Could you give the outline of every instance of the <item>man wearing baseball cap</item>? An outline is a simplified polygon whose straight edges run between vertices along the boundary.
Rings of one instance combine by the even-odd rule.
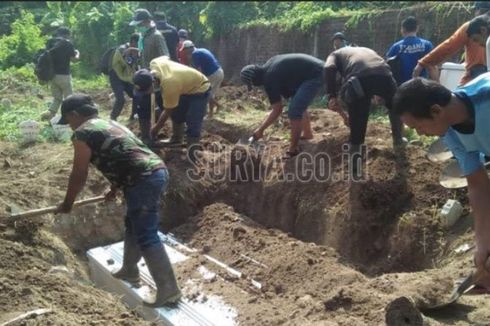
[[[148,10],[144,9],[137,9],[134,14],[133,19],[128,25],[136,27],[136,31],[140,33],[142,37],[140,39],[138,46],[142,54],[142,67],[147,68],[151,60],[162,55],[169,55],[169,51],[166,42],[165,37],[156,29],[156,25],[152,19],[152,17]]]
[[[183,48],[187,58],[187,61],[192,63],[192,66],[202,72],[209,80],[211,84],[211,91],[209,99],[209,117],[212,119],[214,107],[218,113],[220,106],[215,97],[218,90],[224,78],[224,73],[218,61],[211,51],[205,48],[196,48],[194,44],[190,39],[183,42]]]
[[[334,49],[336,50],[343,47],[348,46],[348,44],[347,40],[345,36],[342,32],[338,32],[334,34],[331,40],[332,40]]]
[[[144,68],[148,68],[151,60],[164,55],[169,56],[169,52],[165,38],[156,28],[156,26],[149,11],[145,9],[137,9],[133,16],[133,20],[128,24],[131,26],[136,26],[136,30],[141,34],[138,44],[142,59],[141,66]],[[150,94],[139,95],[135,93],[133,98],[138,116],[138,120],[143,140],[148,146],[153,146],[150,135],[150,127],[156,122],[151,120],[151,98]]]
[[[197,150],[201,135],[202,124],[206,111],[207,104],[210,91],[210,82],[202,73],[192,68],[172,61],[166,56],[162,56],[151,61],[150,66],[150,70],[146,69],[142,69],[136,72],[133,79],[136,88],[139,93],[148,94],[152,92],[154,87],[160,88],[163,95],[163,106],[164,110],[155,126],[152,129],[151,135],[154,139],[170,115],[172,121],[173,131],[172,137],[166,144],[183,144],[184,123],[188,126],[186,131],[188,154],[192,161],[195,159],[195,151]]]
[[[183,29],[178,30],[179,42],[177,46],[177,53],[178,59],[180,63],[186,65],[190,65],[190,62],[187,61],[187,58],[184,51],[183,44],[188,38],[188,34],[187,30]]]
[[[136,137],[130,130],[114,121],[99,119],[97,107],[89,95],[75,94],[66,98],[62,103],[60,124],[69,124],[74,132],[72,138],[74,149],[74,160],[64,201],[58,207],[56,213],[67,213],[71,211],[74,201],[86,182],[90,162],[107,178],[111,185],[110,191],[105,194],[106,200],[114,199],[118,190],[123,192],[127,210],[125,221],[126,228],[125,232],[123,262],[122,267],[112,276],[133,283],[139,283],[140,275],[137,264],[143,256],[157,288],[156,301],[143,303],[149,307],[158,307],[178,301],[181,296],[169,258],[158,235],[160,199],[168,184],[169,176],[165,163]]]

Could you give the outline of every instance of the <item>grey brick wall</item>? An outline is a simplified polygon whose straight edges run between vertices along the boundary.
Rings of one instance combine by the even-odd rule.
[[[310,32],[306,33],[295,31],[282,32],[273,27],[253,27],[246,29],[237,30],[205,44],[218,58],[225,72],[225,81],[238,82],[239,72],[244,65],[252,63],[263,63],[275,54],[297,52],[310,54],[324,60],[333,49],[330,39],[335,32],[342,31],[353,42],[360,46],[370,47],[383,56],[393,42],[400,39],[400,26],[403,19],[411,15],[417,17],[420,26],[418,35],[432,41],[435,46],[448,37],[462,24],[473,17],[471,12],[469,12],[462,7],[455,7],[447,4],[447,10],[435,10],[433,6],[425,5],[386,11],[360,20],[357,26],[348,28],[346,24],[350,17],[334,18],[323,22]],[[457,63],[461,53],[448,59]]]

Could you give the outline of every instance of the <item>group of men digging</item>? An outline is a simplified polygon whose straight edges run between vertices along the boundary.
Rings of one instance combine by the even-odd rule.
[[[326,62],[305,54],[283,54],[275,56],[262,65],[247,65],[241,71],[241,79],[248,87],[263,86],[271,104],[271,112],[259,128],[253,132],[253,139],[257,140],[263,137],[264,131],[282,114],[283,98],[289,99],[288,116],[291,122],[291,139],[287,157],[293,157],[300,152],[299,144],[301,137],[308,139],[313,138],[307,109],[321,89],[326,88],[329,108],[339,113],[350,128],[350,147],[353,154],[364,142],[371,100],[376,95],[383,99],[389,113],[394,148],[403,149],[402,121],[408,126],[416,129],[419,134],[443,136],[459,162],[468,183],[470,202],[475,215],[476,252],[475,257],[476,266],[481,269],[490,253],[490,181],[480,159],[480,152],[490,156],[490,130],[486,125],[490,120],[490,74],[482,74],[453,93],[435,81],[419,77],[407,81],[398,87],[389,65],[374,51],[364,47],[342,46],[327,57]],[[160,198],[168,183],[168,172],[162,159],[148,148],[151,142],[145,142],[145,137],[153,138],[168,118],[172,119],[174,140],[181,143],[184,125],[187,126],[187,146],[198,143],[211,87],[210,79],[197,70],[172,60],[167,56],[159,56],[147,60],[147,69],[135,72],[131,80],[136,90],[135,95],[150,98],[159,88],[163,111],[154,127],[142,127],[143,142],[125,127],[112,120],[108,121],[98,118],[96,105],[88,95],[76,94],[68,97],[62,102],[60,123],[68,123],[74,131],[73,140],[75,156],[65,200],[58,208],[58,212],[69,212],[77,195],[85,185],[89,163],[94,164],[111,183],[111,189],[107,194],[106,199],[112,199],[120,188],[123,192],[127,205],[123,266],[113,275],[132,283],[139,282],[138,261],[144,256],[157,288],[156,302],[147,304],[156,307],[176,302],[181,296],[169,259],[158,237],[159,207]],[[146,26],[142,33],[149,33],[153,23],[140,19],[148,16],[139,9],[135,14],[132,24]],[[422,59],[417,62],[413,75],[421,73],[419,65],[424,65],[432,75],[431,67]],[[489,273],[478,285],[484,288],[490,286]],[[447,41],[427,55],[447,49]],[[460,46],[472,42],[469,34]],[[350,162],[352,170],[360,165]],[[339,88],[337,76],[342,80]],[[144,48],[151,46],[145,43]]]

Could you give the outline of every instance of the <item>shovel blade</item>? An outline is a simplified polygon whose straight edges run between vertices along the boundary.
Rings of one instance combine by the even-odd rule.
[[[467,180],[465,176],[464,177],[457,161],[452,159],[447,166],[443,170],[441,174],[439,179],[439,183],[444,187],[448,189],[452,189],[463,188],[467,186]]]
[[[435,310],[443,308],[448,306],[454,303],[469,289],[473,286],[474,286],[475,282],[474,273],[470,273],[453,291],[449,299],[446,301],[430,307],[425,308],[424,310]]]
[[[444,142],[442,138],[440,138],[437,140],[429,146],[427,154],[427,157],[430,161],[435,162],[441,162],[449,160],[453,155]]]
[[[248,146],[253,144],[254,142],[253,136],[247,137],[249,136],[244,136],[246,137],[242,137],[237,141],[236,145],[243,145]]]
[[[264,145],[262,144],[258,141],[253,138],[253,136],[249,136],[251,137],[244,137],[240,138],[236,144],[238,146],[244,146],[252,149],[256,152],[254,153],[260,154],[262,153],[264,149]]]

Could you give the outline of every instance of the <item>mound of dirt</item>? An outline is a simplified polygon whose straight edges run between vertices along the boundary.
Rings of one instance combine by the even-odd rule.
[[[40,325],[74,325],[99,323],[106,325],[142,325],[146,323],[130,311],[113,296],[90,285],[86,271],[69,249],[60,239],[32,223],[10,226],[2,225],[0,229],[0,294],[0,323],[6,322],[13,319],[26,312],[41,308],[50,309],[50,312],[36,317],[28,322]],[[23,320],[15,325],[26,325],[27,321]]]
[[[205,286],[206,293],[220,293],[226,302],[237,308],[240,325],[279,325],[283,324],[302,325],[384,325],[385,307],[396,298],[407,295],[420,307],[429,306],[447,299],[455,280],[469,271],[468,258],[465,263],[458,262],[437,270],[430,270],[414,273],[387,274],[371,279],[343,264],[339,255],[330,247],[300,241],[276,229],[266,228],[247,217],[237,213],[229,205],[218,203],[206,207],[201,214],[194,217],[187,223],[173,230],[174,234],[202,253],[217,258],[234,268],[242,272],[244,276],[240,279],[228,277],[226,280],[242,291],[227,291],[231,286],[218,281],[209,282]],[[447,311],[432,318],[443,321],[459,321],[459,325],[467,325],[476,322],[490,322],[490,318],[486,313],[484,301],[479,303],[469,296],[460,300],[475,305],[475,314],[463,318],[460,313],[456,318]],[[197,265],[180,267],[177,272],[181,282],[191,277],[196,271]],[[250,286],[250,278],[262,284],[261,290]],[[203,258],[200,263],[212,269]]]
[[[311,110],[311,118],[315,136],[313,140],[301,142],[305,155],[287,161],[281,158],[288,145],[283,141],[267,141],[261,155],[235,146],[227,141],[231,131],[211,128],[226,139],[216,141],[227,146],[226,150],[206,145],[203,161],[204,171],[214,171],[203,175],[202,179],[216,188],[207,202],[223,201],[264,226],[278,228],[304,241],[332,246],[349,262],[365,274],[374,275],[396,271],[415,271],[432,265],[444,249],[443,237],[445,232],[437,219],[437,210],[454,194],[438,185],[438,178],[442,168],[426,160],[424,148],[411,145],[394,153],[392,148],[389,127],[373,123],[369,125],[366,142],[367,146],[366,177],[359,182],[352,182],[348,174],[346,152],[343,146],[348,140],[348,130],[337,114],[323,110]],[[325,166],[326,174],[316,169],[321,165],[314,161],[322,158],[326,161]]]
[[[314,324],[321,325],[379,325],[384,323],[384,310],[387,304],[402,296],[407,296],[419,305],[430,305],[449,293],[455,279],[464,276],[471,268],[471,253],[454,254],[454,246],[471,242],[471,221],[467,218],[451,233],[441,228],[436,212],[448,198],[457,198],[467,206],[466,191],[451,192],[437,185],[441,167],[427,161],[423,147],[408,145],[404,151],[392,151],[389,126],[370,123],[366,140],[367,147],[366,178],[357,183],[349,180],[343,145],[348,141],[348,129],[336,114],[323,110],[310,110],[315,139],[301,142],[303,151],[316,159],[325,159],[328,173],[316,170],[305,173],[309,168],[321,166],[301,156],[288,160],[281,159],[289,144],[274,137],[267,137],[259,153],[235,146],[236,139],[250,132],[216,120],[206,120],[199,165],[188,163],[185,148],[163,149],[158,151],[169,167],[171,179],[161,210],[163,230],[170,230],[193,247],[225,262],[243,273],[242,279],[219,272],[219,280],[205,283],[206,293],[219,294],[239,310],[239,321],[244,325]],[[41,324],[74,324],[99,322],[103,324],[136,324],[142,322],[111,296],[88,285],[83,259],[76,258],[71,252],[81,253],[90,248],[122,240],[124,207],[119,203],[90,205],[63,216],[47,216],[29,220],[20,220],[14,225],[0,222],[0,292],[9,294],[0,298],[0,322],[35,308],[52,308],[53,312],[36,318],[35,322]],[[21,150],[12,144],[0,143],[0,212],[32,209],[59,204],[63,197],[73,157],[71,144],[38,144]],[[247,92],[244,87],[222,87],[224,109],[237,113],[243,110],[267,108],[267,101],[260,91]],[[442,323],[463,325],[490,322],[484,299],[466,297],[461,302],[472,307],[456,313],[431,316]],[[86,187],[79,199],[100,195],[109,184],[92,168]],[[214,269],[202,259],[177,267],[179,282],[188,282],[201,265]],[[94,95],[104,108],[110,107],[108,92],[102,91]],[[185,293],[189,299],[198,298],[198,293]],[[171,135],[168,124],[161,135]],[[261,284],[260,288],[251,285],[251,279]],[[129,126],[137,132],[137,123]],[[287,134],[287,122],[281,126]]]

